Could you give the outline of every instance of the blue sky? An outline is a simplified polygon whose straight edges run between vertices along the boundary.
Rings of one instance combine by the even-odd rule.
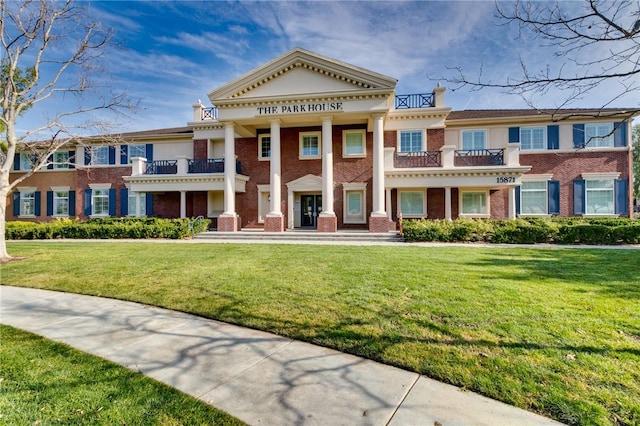
[[[115,91],[125,91],[132,98],[140,100],[140,110],[123,122],[117,131],[128,131],[183,126],[192,118],[192,104],[199,99],[208,107],[207,93],[295,47],[299,47],[396,78],[398,94],[430,93],[440,77],[453,75],[452,67],[461,67],[471,76],[477,75],[482,65],[484,76],[497,80],[519,75],[518,55],[523,55],[533,67],[557,66],[552,50],[526,34],[519,34],[516,28],[505,26],[496,18],[494,1],[430,1],[408,2],[395,1],[237,2],[209,1],[89,1],[79,4],[89,9],[87,13],[107,27],[115,28],[118,49],[108,51],[105,58],[109,84]],[[477,92],[462,89],[446,92],[446,103],[454,109],[522,108],[527,106],[520,97],[489,90]],[[587,98],[570,106],[576,107],[600,107],[616,87],[602,85]],[[45,110],[50,113],[62,104],[54,103],[34,108],[26,114],[22,125],[30,125],[40,120]],[[554,107],[561,104],[563,96],[550,93],[535,101],[541,107]],[[638,93],[629,93],[610,106],[638,107]],[[577,3],[568,1],[567,7],[576,7]]]

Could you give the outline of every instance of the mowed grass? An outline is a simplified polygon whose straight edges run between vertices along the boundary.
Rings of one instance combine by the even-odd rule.
[[[173,426],[182,425],[243,425],[240,421],[181,392],[148,378],[102,359],[79,352],[65,345],[49,341],[38,336],[6,326],[0,326],[1,343],[0,350],[0,425],[151,425]]]
[[[316,343],[408,369],[571,424],[640,424],[640,250],[555,249],[499,248],[492,247],[350,246],[81,242],[10,242],[10,253],[27,259],[2,265],[1,284],[36,287],[131,300],[192,313]]]

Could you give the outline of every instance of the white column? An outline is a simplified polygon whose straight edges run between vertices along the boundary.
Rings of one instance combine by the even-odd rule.
[[[451,187],[445,187],[445,202],[444,200],[445,208],[445,219],[451,221],[452,219],[452,213],[451,192]]]
[[[140,192],[136,192],[135,195],[135,205],[136,217],[141,217],[141,194]],[[147,193],[146,197],[149,197],[153,195],[151,193]]]
[[[511,186],[509,187],[508,188],[508,218],[511,219],[515,219],[516,217],[516,207],[515,203],[516,193],[516,187],[512,186]]]
[[[186,191],[180,191],[180,218],[186,218]]]
[[[333,187],[334,183],[333,178],[333,161],[332,138],[332,117],[323,117],[322,120],[322,210],[321,214],[325,216],[335,216],[334,207],[334,194]]]
[[[386,201],[385,205],[387,213],[387,217],[389,221],[392,221],[392,189],[387,187],[386,192]]]
[[[373,195],[372,216],[386,216],[384,204],[384,192],[385,188],[384,169],[384,115],[377,115],[373,117],[374,122],[373,125]]]
[[[233,123],[227,123],[225,126],[225,138],[224,161],[224,212],[221,214],[228,216],[235,216],[235,172],[236,168],[235,147],[235,136]]]
[[[271,120],[270,137],[270,174],[270,215],[278,216],[282,216],[281,205],[281,158],[280,135],[280,120],[276,119]]]

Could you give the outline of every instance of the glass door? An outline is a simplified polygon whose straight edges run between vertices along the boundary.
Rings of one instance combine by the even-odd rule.
[[[301,226],[304,227],[317,228],[317,218],[322,209],[322,195],[301,195]]]

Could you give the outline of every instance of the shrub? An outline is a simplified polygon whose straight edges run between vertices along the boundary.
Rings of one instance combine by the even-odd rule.
[[[25,222],[6,222],[6,239],[52,239],[56,238],[85,239],[160,238],[179,239],[189,237],[208,228],[210,222],[207,218],[194,221],[187,219],[134,218],[100,218],[81,222],[65,219],[45,223]]]

